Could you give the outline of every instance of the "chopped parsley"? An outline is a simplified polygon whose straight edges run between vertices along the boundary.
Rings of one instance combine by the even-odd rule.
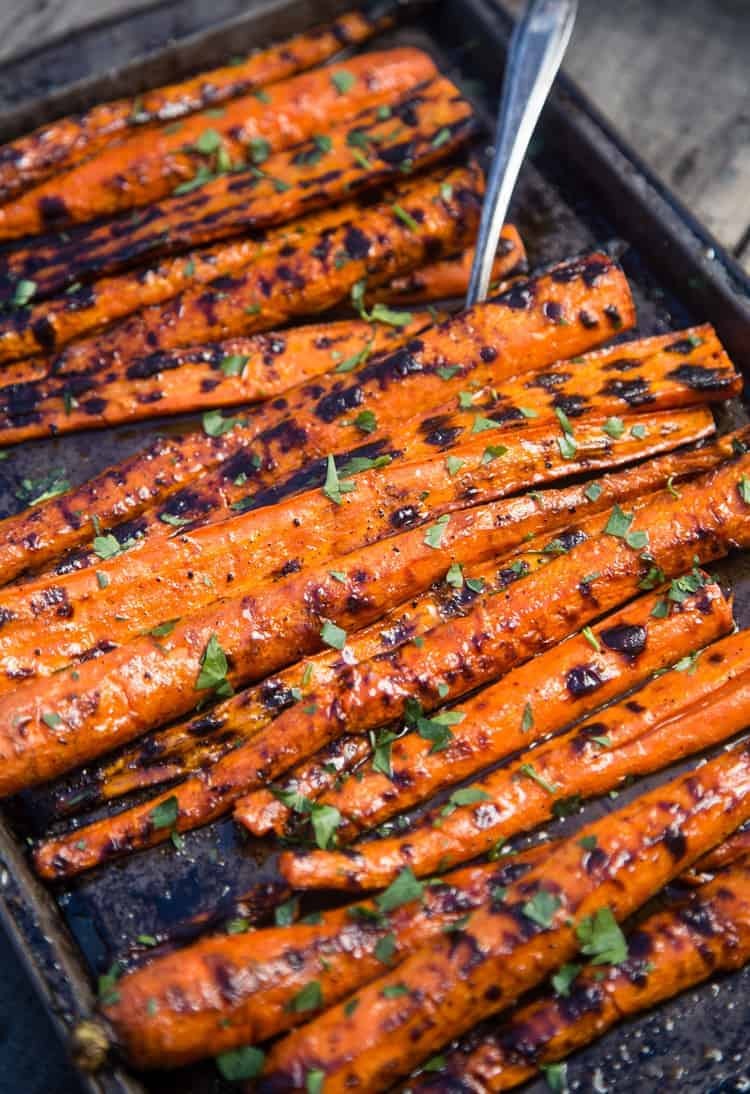
[[[217,1068],[222,1077],[229,1081],[240,1081],[257,1077],[262,1071],[265,1060],[265,1055],[263,1051],[253,1046],[246,1046],[238,1049],[225,1052],[215,1058]]]
[[[345,69],[339,69],[331,74],[331,81],[337,91],[341,95],[346,94],[354,85],[356,78],[351,72]]]
[[[576,927],[576,933],[582,953],[590,958],[593,964],[620,964],[627,958],[628,950],[626,939],[610,908],[605,906],[592,915],[582,920]]]
[[[381,913],[385,914],[411,902],[422,899],[424,884],[417,880],[412,870],[406,866],[398,875],[390,885],[382,893],[375,897],[375,901]]]
[[[444,514],[436,520],[436,522],[427,529],[424,536],[424,544],[434,549],[439,549],[441,545],[449,520],[449,514]]]
[[[159,830],[167,828],[172,828],[178,819],[179,805],[177,795],[172,795],[161,802],[160,802],[149,812],[148,816],[154,830]]]
[[[550,927],[555,914],[560,907],[562,903],[559,897],[544,890],[539,890],[533,897],[522,906],[522,913],[533,922],[544,928]]]
[[[345,645],[347,636],[347,632],[330,620],[325,620],[320,631],[320,637],[324,644],[339,651],[343,649]]]
[[[201,659],[199,673],[195,684],[196,690],[202,690],[213,689],[216,695],[220,697],[229,697],[233,692],[232,686],[227,679],[228,663],[226,655],[215,634],[211,634]]]

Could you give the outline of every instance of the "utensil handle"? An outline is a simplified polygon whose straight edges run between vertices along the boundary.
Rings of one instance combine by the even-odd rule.
[[[563,58],[574,24],[578,0],[530,0],[523,16],[516,25],[510,40],[495,139],[495,153],[490,168],[466,303],[470,306],[486,298],[490,284],[491,272],[500,234],[523,159],[540,114]]]

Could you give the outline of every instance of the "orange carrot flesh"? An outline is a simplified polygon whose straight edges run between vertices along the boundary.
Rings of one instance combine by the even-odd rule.
[[[0,694],[16,686],[18,679],[49,675],[98,649],[103,640],[109,650],[166,619],[183,618],[211,603],[225,590],[235,598],[256,591],[290,573],[299,573],[393,535],[402,526],[416,527],[465,507],[467,490],[474,504],[491,501],[529,486],[580,472],[615,466],[709,435],[715,427],[708,411],[699,409],[637,418],[646,435],[632,436],[633,418],[625,418],[622,435],[615,439],[603,431],[604,419],[578,424],[574,458],[561,455],[558,423],[541,424],[514,434],[498,430],[504,452],[487,444],[491,429],[471,438],[471,416],[466,414],[465,441],[447,450],[462,464],[458,476],[444,454],[434,455],[434,447],[416,440],[409,458],[384,467],[375,466],[351,478],[341,464],[342,491],[331,496],[331,488],[311,490],[282,502],[237,514],[217,525],[208,523],[179,535],[172,523],[162,523],[162,532],[120,554],[111,540],[94,539],[94,551],[101,552],[95,568],[73,569],[65,575],[45,576],[0,593],[0,610],[7,622],[0,633]],[[45,644],[38,645],[39,625],[45,625]]]
[[[251,54],[239,62],[199,74],[178,83],[150,90],[137,97],[117,100],[97,105],[82,115],[63,117],[0,147],[0,201],[4,201],[56,171],[90,155],[130,130],[163,122],[174,123],[176,119],[203,109],[216,108],[218,104],[322,63],[345,46],[363,42],[387,24],[387,20],[371,21],[361,12],[353,11],[342,15],[333,21]]]
[[[436,751],[430,741],[413,732],[398,738],[390,747],[390,776],[370,764],[359,768],[356,776],[319,796],[319,801],[339,811],[338,841],[343,843],[359,829],[373,828],[386,819],[522,749],[528,749],[539,740],[627,690],[732,629],[732,612],[717,586],[707,586],[663,619],[651,616],[662,594],[644,597],[588,630],[572,637],[507,674],[501,681],[460,706],[463,719],[454,726],[443,748]],[[235,819],[246,824],[242,799],[235,808]]]
[[[473,1091],[500,1091],[513,1088],[536,1074],[540,1068],[560,1060],[604,1034],[610,1027],[704,981],[717,972],[739,969],[750,960],[750,860],[746,857],[734,863],[717,878],[701,885],[685,905],[651,915],[627,935],[628,959],[617,966],[586,965],[562,996],[547,995],[515,1012],[497,1029],[450,1054],[436,1076],[423,1075],[410,1084],[411,1091],[436,1091],[452,1080]],[[719,855],[731,838],[716,849]]]
[[[512,296],[504,295],[428,331],[409,344],[407,352],[368,362],[350,377],[337,374],[316,383],[315,402],[306,386],[289,393],[283,408],[265,407],[253,412],[247,425],[235,422],[233,429],[216,437],[194,433],[179,441],[162,442],[106,471],[79,488],[0,523],[0,583],[5,583],[28,567],[39,567],[64,551],[91,540],[94,516],[102,529],[137,517],[160,496],[180,508],[179,488],[222,463],[227,480],[253,471],[250,446],[255,440],[262,460],[278,460],[295,445],[282,444],[285,421],[295,420],[288,440],[315,438],[323,452],[337,451],[333,436],[344,435],[340,450],[350,447],[340,421],[362,403],[376,414],[380,423],[399,422],[417,404],[424,408],[441,404],[472,381],[493,383],[527,369],[543,367],[560,357],[571,356],[604,340],[612,332],[615,312],[618,326],[631,327],[635,313],[623,272],[606,256],[595,254],[561,266],[512,290]],[[571,321],[562,326],[545,315],[544,305],[552,300]],[[576,317],[585,302],[597,325],[583,325]]]
[[[258,1087],[263,1093],[304,1088],[309,1069],[322,1071],[325,1091],[337,1094],[353,1087],[366,1092],[382,1091],[483,1019],[502,1010],[578,953],[579,934],[598,912],[622,921],[705,851],[720,842],[750,814],[750,757],[746,746],[737,746],[688,774],[641,797],[633,803],[584,828],[473,914],[460,930],[433,940],[358,992],[359,1005],[352,1014],[340,1002],[272,1046]],[[585,849],[595,839],[595,852]],[[401,983],[407,991],[390,990]]]
[[[504,539],[496,543],[498,554],[493,560],[463,570],[464,583],[460,591],[443,581],[410,603],[393,608],[377,622],[351,635],[346,647],[348,664],[384,653],[428,632],[435,625],[468,611],[478,597],[492,595],[523,575],[523,566],[510,567],[502,559],[508,550],[543,528],[549,533],[568,524],[577,513],[592,514],[670,483],[675,484],[714,467],[733,452],[733,442],[740,443],[744,434],[726,436],[701,449],[656,458],[628,470],[602,476],[593,491],[588,483],[513,498],[493,506],[495,525],[506,530]],[[247,691],[213,709],[209,717],[194,719],[159,732],[99,769],[89,770],[93,783],[87,796],[93,803],[181,775],[211,763],[254,734],[293,701],[293,688],[304,698],[312,688],[332,683],[344,664],[333,650],[291,666],[259,688]],[[290,811],[266,790],[257,791],[265,810],[271,797],[273,814],[282,826]]]
[[[457,256],[448,258],[395,278],[387,285],[376,290],[376,298],[398,306],[406,306],[465,296],[474,257],[474,248],[469,248]],[[514,241],[506,226],[498,247],[491,274],[491,292],[501,291],[499,284],[501,280],[507,277],[519,264],[515,262],[511,265],[510,258]]]
[[[451,154],[474,131],[470,108],[447,81],[436,81],[425,91],[399,103],[390,121],[379,120],[377,110],[364,113],[353,131],[351,122],[290,151],[270,156],[262,169],[221,178],[201,191],[164,201],[158,211],[151,205],[136,224],[131,214],[126,221],[79,231],[75,237],[51,251],[49,265],[43,265],[45,249],[36,245],[27,257],[13,252],[4,260],[8,299],[12,301],[18,281],[32,275],[36,291],[30,306],[14,309],[0,327],[0,359],[7,361],[56,348],[145,306],[161,302],[194,285],[238,272],[255,259],[298,244],[300,233],[338,222],[336,215],[316,221],[309,218],[314,210],[343,200],[350,202],[364,188],[400,180],[403,176],[394,152],[407,155],[415,171]],[[244,238],[235,244],[192,250],[177,261],[163,255],[242,233]],[[352,131],[361,134],[372,160],[350,143]],[[151,267],[126,274],[118,271],[137,262],[152,262]],[[36,301],[68,286],[74,289],[45,302]],[[400,127],[396,114],[399,109],[410,125]],[[294,225],[283,232],[270,226],[287,222]],[[513,267],[506,262],[499,264],[499,276]],[[449,135],[436,146],[437,133]],[[163,258],[156,266],[153,252],[158,252]]]
[[[187,706],[208,639],[214,635],[233,663],[230,678],[271,672],[280,646],[287,661],[293,641],[298,656],[320,643],[320,617],[348,626],[352,604],[366,587],[370,600],[358,622],[365,623],[378,612],[373,602],[376,583],[368,578],[377,563],[378,582],[391,604],[426,586],[451,563],[492,557],[494,527],[480,535],[481,522],[492,522],[492,505],[451,515],[434,546],[419,530],[385,542],[398,548],[399,556],[377,544],[342,558],[338,577],[314,580],[309,577],[279,584],[254,605],[251,623],[245,598],[194,616],[190,624],[179,624],[161,645],[145,638],[81,666],[74,696],[66,673],[25,685],[0,701],[0,725],[8,726],[2,746],[4,790],[55,775],[159,722],[166,704],[173,714]],[[737,486],[750,459],[745,457],[682,487],[679,502],[668,491],[640,509],[628,541],[611,534],[597,535],[448,624],[426,635],[422,646],[402,645],[389,658],[388,684],[392,697],[391,717],[398,715],[413,690],[413,674],[418,671],[422,705],[433,707],[491,679],[636,593],[645,573],[634,533],[649,527],[649,550],[666,575],[684,572],[694,557],[705,562],[748,540],[748,511]],[[340,721],[317,707],[313,690],[310,705],[285,710],[269,728],[169,794],[86,828],[86,845],[66,848],[66,855],[50,852],[43,869],[57,872],[82,870],[123,849],[159,843],[170,834],[154,826],[150,815],[159,801],[176,798],[176,827],[185,830],[221,814],[243,794],[275,777],[340,733]],[[96,740],[89,731],[85,711],[87,696],[97,695]],[[311,626],[308,607],[290,610],[290,604],[309,604],[313,589],[319,615]],[[50,709],[59,715],[56,734],[41,718]],[[263,635],[262,645],[239,641],[238,634]],[[353,664],[346,672],[356,682],[359,667]],[[13,719],[25,732],[13,732]],[[467,560],[466,534],[471,529]],[[597,573],[590,583],[582,578]]]
[[[426,54],[411,47],[364,54],[347,60],[346,65],[325,67],[292,77],[267,89],[268,103],[252,95],[228,101],[220,117],[189,116],[177,127],[162,125],[123,140],[0,206],[0,239],[12,239],[86,221],[154,202],[194,177],[201,167],[212,175],[221,164],[220,151],[226,161],[243,164],[248,145],[260,141],[272,151],[300,143],[331,122],[353,114],[366,105],[391,102],[409,88],[436,77],[436,67]],[[347,73],[346,90],[342,91],[341,72]]]
[[[76,330],[90,335],[65,347],[46,360],[49,373],[72,375],[102,373],[125,355],[135,357],[272,328],[298,316],[320,313],[346,299],[356,282],[367,277],[375,283],[466,243],[475,228],[483,179],[478,169],[456,168],[399,184],[382,200],[365,208],[355,201],[303,219],[298,226],[275,229],[263,245],[247,240],[231,241],[202,252],[170,260],[146,277],[131,273],[103,279],[95,285],[90,304],[86,286],[80,308],[64,300],[57,314],[69,338]],[[448,201],[441,197],[445,180],[452,180],[457,189]],[[119,320],[95,337],[89,329],[114,319]],[[409,208],[414,221],[404,222],[394,208]],[[43,321],[40,328],[46,338],[48,329]]]
[[[107,370],[107,381],[78,375],[29,380],[16,379],[0,389],[0,443],[12,443],[38,436],[107,425],[146,417],[250,402],[279,393],[291,387],[291,368],[301,381],[306,371],[313,376],[332,362],[321,352],[298,366],[287,350],[286,334],[272,334],[258,341],[263,354],[238,369],[242,362],[226,362],[222,347],[191,352],[204,358],[210,353],[211,364],[182,364],[170,370],[170,362],[184,360],[191,351],[174,351],[116,364]],[[510,423],[528,417],[551,416],[562,408],[572,419],[584,414],[616,414],[633,409],[651,411],[727,399],[739,393],[743,382],[711,329],[691,352],[690,359],[676,363],[663,338],[638,341],[631,345],[627,379],[613,379],[609,371],[614,353],[585,355],[550,371],[506,381],[502,385],[470,393],[478,414]],[[403,333],[430,322],[427,313],[406,312]],[[91,415],[88,393],[93,393],[97,414]],[[453,409],[450,404],[434,409],[437,416]],[[363,347],[360,356],[365,358],[371,347]],[[290,372],[283,369],[289,356]],[[608,428],[620,428],[616,420]]]
[[[307,1020],[314,1011],[295,1011],[292,999],[310,982],[317,979],[327,1005],[381,974],[383,966],[375,951],[384,938],[394,940],[394,957],[402,958],[416,945],[437,936],[469,912],[491,898],[494,889],[518,878],[549,852],[544,846],[494,864],[460,870],[425,892],[423,901],[405,903],[385,912],[373,900],[322,913],[319,925],[299,923],[282,928],[261,929],[250,934],[208,938],[186,949],[159,959],[117,981],[118,1001],[104,1010],[116,1031],[118,1041],[135,1067],[167,1068],[263,1039]],[[238,988],[229,1004],[217,989],[217,967],[220,962]],[[179,998],[191,1001],[179,1011],[172,1001]]]
[[[480,854],[506,838],[549,819],[554,813],[555,803],[575,795],[584,798],[607,792],[627,776],[646,774],[715,744],[743,728],[750,713],[750,637],[744,631],[705,650],[699,673],[674,670],[646,685],[635,699],[639,709],[634,711],[625,701],[601,713],[595,720],[523,755],[518,761],[477,781],[473,786],[478,803],[458,807],[447,816],[437,810],[407,835],[374,841],[346,853],[316,852],[301,856],[285,855],[280,869],[295,888],[315,887],[372,888],[386,884],[407,864],[419,876],[445,869]]]

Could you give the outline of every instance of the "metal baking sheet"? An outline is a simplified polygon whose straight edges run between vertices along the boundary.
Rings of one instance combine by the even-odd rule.
[[[750,377],[750,280],[612,133],[571,83],[561,78],[537,134],[514,201],[513,216],[527,244],[533,267],[602,244],[619,254],[636,292],[640,333],[657,333],[695,321],[713,321],[738,365]],[[31,874],[24,850],[45,816],[46,790],[21,796],[0,810],[0,912],[63,1037],[93,1009],[92,977],[127,955],[139,932],[186,937],[195,915],[230,915],[238,896],[250,892],[259,916],[279,891],[272,845],[247,838],[227,819],[187,835],[180,854],[170,844],[102,868],[70,885],[48,891]],[[324,19],[350,6],[335,0],[266,0],[245,13],[239,0],[169,0],[126,18],[100,24],[11,62],[0,74],[0,139],[5,139],[64,112],[176,78]],[[688,994],[614,1031],[569,1062],[570,1088],[583,1091],[730,1091],[750,1088],[750,1049],[746,1039],[750,969]],[[489,0],[438,0],[405,10],[400,24],[382,42],[410,42],[432,51],[442,69],[462,85],[489,122],[497,100],[508,21]],[[0,515],[18,510],[20,481],[60,470],[74,483],[138,448],[158,432],[182,427],[184,419],[25,444],[0,465]],[[116,1063],[93,1076],[81,1075],[86,1090],[100,1094],[200,1094],[225,1090],[211,1062],[172,1074],[135,1077]],[[738,622],[750,626],[750,589],[745,558],[719,568],[735,584]],[[738,403],[721,414],[727,426],[747,419]],[[588,807],[591,814],[611,807],[609,801]],[[543,1082],[528,1088],[542,1092]]]

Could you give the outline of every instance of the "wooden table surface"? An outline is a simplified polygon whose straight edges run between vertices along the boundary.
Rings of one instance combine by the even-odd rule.
[[[566,63],[568,71],[650,165],[712,231],[750,270],[750,4],[747,0],[580,0],[578,21]],[[25,1094],[73,1094],[79,1087],[61,1056],[45,1015],[37,1008],[32,992],[5,939],[0,936],[0,963],[5,975],[0,1001],[0,1073],[13,1068],[14,1089]],[[0,61],[100,17],[132,11],[150,5],[142,0],[0,0]],[[504,0],[509,8],[519,10],[524,0]]]
[[[565,67],[641,155],[729,249],[750,268],[750,4],[747,0],[579,0],[579,16]],[[149,4],[141,0],[0,0],[0,65],[3,59],[100,17],[132,11]],[[509,8],[520,11],[524,0],[502,0]]]

